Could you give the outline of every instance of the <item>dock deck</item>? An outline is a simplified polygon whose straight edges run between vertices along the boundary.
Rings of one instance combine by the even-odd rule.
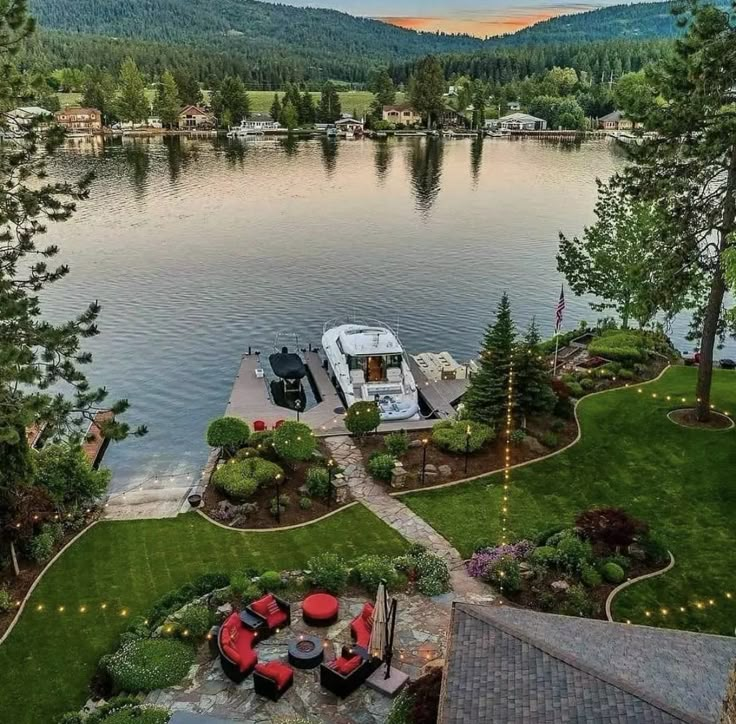
[[[252,424],[255,420],[263,421],[270,430],[279,420],[297,420],[297,412],[277,405],[271,399],[268,379],[256,376],[256,369],[263,367],[257,354],[245,354],[242,358],[225,414],[242,418]],[[304,358],[314,382],[321,401],[313,407],[300,414],[299,419],[309,425],[316,436],[323,437],[348,434],[343,420],[344,406],[322,363],[317,351],[304,352]],[[424,374],[413,359],[409,358],[412,373],[417,383],[419,394],[436,417],[432,419],[383,423],[379,428],[379,433],[400,430],[430,429],[437,420],[453,416],[455,412],[452,404],[460,398],[467,388],[467,380],[446,380],[431,382]]]

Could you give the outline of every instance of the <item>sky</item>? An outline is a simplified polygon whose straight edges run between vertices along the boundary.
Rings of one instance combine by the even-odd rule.
[[[586,2],[563,2],[552,0],[524,0],[516,4],[511,0],[286,0],[289,4],[314,7],[326,7],[358,15],[376,18],[405,27],[423,31],[441,31],[455,33],[466,33],[482,37],[512,32],[537,22],[557,15],[593,9],[622,2],[622,0],[590,0]]]

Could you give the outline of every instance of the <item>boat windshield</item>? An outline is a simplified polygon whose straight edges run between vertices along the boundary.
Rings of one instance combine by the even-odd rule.
[[[401,369],[402,361],[402,357],[399,353],[392,355],[377,355],[355,356],[346,355],[348,366],[351,371],[358,370],[363,371],[366,383],[387,381],[387,370],[390,368],[397,368]]]

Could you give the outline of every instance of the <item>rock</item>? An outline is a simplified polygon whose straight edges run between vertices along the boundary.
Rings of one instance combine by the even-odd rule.
[[[436,465],[429,463],[431,464],[426,464],[425,469],[425,473],[432,473],[436,474],[438,471],[438,469]]]
[[[519,564],[520,573],[521,577],[526,579],[531,578],[534,574],[532,569],[530,565],[524,561]]]
[[[217,615],[224,618],[228,616],[232,613],[233,609],[232,605],[230,603],[226,603],[217,607],[216,611]]]
[[[232,512],[233,507],[234,507],[229,501],[225,500],[218,502],[218,510],[222,511],[223,512]]]
[[[552,589],[557,592],[566,592],[570,587],[569,583],[565,581],[559,580],[561,581],[556,581],[551,584]]]
[[[528,434],[521,442],[521,446],[525,448],[529,452],[535,455],[543,455],[548,452],[547,448],[534,437]]]
[[[406,486],[407,475],[406,471],[402,469],[400,472],[395,470],[392,476],[390,484],[392,488],[398,489],[403,488]]]
[[[420,439],[414,439],[416,440],[411,440],[409,444],[409,448],[420,448],[422,447],[422,443]]]
[[[438,471],[441,477],[446,478],[450,477],[452,474],[452,467],[449,465],[441,465],[438,467]]]
[[[636,543],[629,544],[627,552],[629,556],[637,560],[642,561],[646,558],[646,552],[641,546]]]
[[[309,491],[307,485],[303,485],[298,488],[298,491],[300,495],[304,496],[308,495]]]

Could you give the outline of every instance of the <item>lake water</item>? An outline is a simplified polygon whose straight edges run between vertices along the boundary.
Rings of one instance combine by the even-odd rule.
[[[107,385],[112,398],[128,397],[133,405],[128,420],[149,425],[148,437],[111,446],[104,461],[114,471],[113,490],[120,491],[167,475],[173,484],[187,486],[208,455],[203,438],[208,420],[223,413],[240,358],[249,345],[270,352],[277,330],[295,330],[303,343],[319,341],[324,321],[353,314],[399,323],[401,336],[409,352],[450,350],[460,361],[476,354],[484,330],[504,289],[510,294],[515,321],[523,328],[534,315],[545,335],[552,332],[561,279],[554,264],[559,230],[578,234],[592,219],[596,177],[606,178],[624,162],[621,153],[607,140],[572,146],[531,141],[398,139],[385,142],[267,140],[250,142],[154,138],[150,140],[72,141],[52,166],[53,175],[72,179],[93,168],[98,176],[89,199],[71,222],[52,228],[48,238],[59,242],[72,273],[48,293],[48,308],[58,320],[79,311],[92,299],[101,301],[100,335],[89,343],[96,360],[90,374],[93,383]],[[565,327],[597,318],[584,301],[568,295]],[[682,347],[684,326],[673,334]]]

